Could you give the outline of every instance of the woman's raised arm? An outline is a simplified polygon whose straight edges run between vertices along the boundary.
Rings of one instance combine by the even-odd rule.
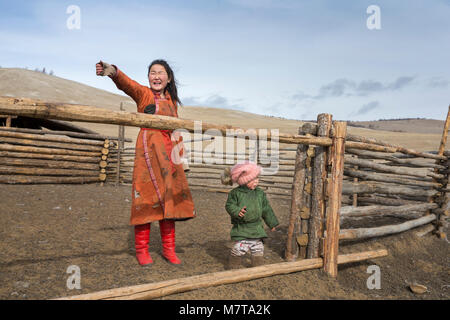
[[[96,65],[96,74],[99,76],[109,76],[113,80],[117,87],[119,89],[125,92],[129,96],[138,104],[147,89],[147,87],[141,85],[127,76],[120,70],[114,65],[109,64],[100,60]]]

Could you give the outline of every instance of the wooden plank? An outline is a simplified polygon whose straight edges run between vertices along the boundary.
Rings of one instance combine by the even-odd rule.
[[[315,259],[307,259],[291,262],[285,262],[260,266],[251,268],[238,269],[204,274],[178,279],[167,280],[159,282],[132,286],[107,290],[85,294],[59,298],[55,300],[122,300],[153,299],[169,295],[193,290],[203,288],[252,280],[277,275],[287,274],[295,272],[320,268],[323,266],[323,261],[320,257]],[[382,249],[380,250],[370,251],[348,254],[338,256],[337,263],[342,264],[353,263],[388,256],[387,250]]]
[[[427,210],[435,209],[439,207],[437,203],[423,203],[419,204],[414,204],[399,206],[383,206],[377,205],[357,207],[350,206],[342,207],[340,214],[341,219],[344,219],[352,217],[381,216],[386,215],[407,214],[415,212],[424,212]]]
[[[115,180],[116,185],[119,185],[120,181],[120,174],[122,157],[121,153],[123,152],[124,144],[124,140],[123,142],[124,136],[124,126],[120,125],[118,128],[118,142],[117,155],[116,170],[117,168],[116,182]],[[123,103],[121,101],[120,106],[120,111],[124,111]]]
[[[360,167],[369,168],[373,169],[377,171],[389,173],[393,173],[399,175],[403,175],[417,177],[424,178],[428,177],[443,178],[443,176],[436,173],[424,173],[418,172],[413,168],[397,167],[393,167],[388,165],[377,163],[373,161],[364,159],[357,159],[349,157],[345,159],[347,164],[356,165]]]
[[[12,166],[25,167],[39,167],[43,168],[66,169],[72,169],[95,170],[99,170],[100,168],[99,166],[100,160],[97,160],[97,163],[84,163],[68,161],[51,160],[41,159],[14,158],[4,157],[0,157],[0,165]]]
[[[63,143],[46,141],[42,141],[30,139],[24,139],[8,137],[2,137],[0,141],[2,143],[17,145],[29,146],[36,147],[53,148],[73,150],[82,151],[96,152],[101,150],[100,146],[83,145],[71,143]]]
[[[63,104],[48,103],[37,100],[29,99],[20,99],[8,97],[0,97],[0,113],[8,115],[15,115],[43,119],[55,119],[73,121],[88,122],[151,128],[167,130],[173,130],[183,128],[190,132],[194,132],[198,129],[194,120],[190,120],[165,116],[151,115],[137,112],[131,113],[123,111],[114,111],[90,106]],[[332,142],[330,138],[320,137],[308,137],[283,133],[279,133],[272,137],[270,131],[266,131],[264,137],[268,140],[274,139],[281,143],[294,144],[305,144],[321,146],[330,146]],[[351,148],[385,152],[398,152],[420,156],[435,159],[446,159],[442,156],[423,153],[401,147],[389,147],[366,143],[347,141],[346,147]],[[205,132],[215,132],[216,135],[226,136],[232,130],[236,133],[235,137],[248,137],[246,130],[228,125],[219,125],[207,123],[202,123],[201,129],[203,134]]]
[[[374,159],[387,160],[392,162],[396,164],[403,165],[408,166],[406,165],[422,168],[432,168],[445,169],[445,166],[437,165],[433,163],[425,163],[424,160],[434,160],[432,159],[423,159],[419,160],[411,159],[404,159],[398,158],[394,155],[384,154],[383,153],[351,149],[346,149],[346,153],[349,153],[365,159]]]
[[[45,135],[39,134],[23,133],[19,132],[7,131],[0,130],[0,137],[6,137],[22,139],[37,140],[44,141],[57,142],[64,143],[83,144],[94,146],[103,146],[104,140],[101,141],[85,139],[73,138],[58,136]]]
[[[376,172],[363,171],[350,168],[344,168],[344,174],[350,177],[358,178],[364,181],[376,181],[380,182],[393,183],[403,185],[408,185],[425,187],[438,188],[442,187],[442,183],[435,182],[423,181],[423,178],[413,179],[404,176],[398,177],[397,175],[380,173]]]
[[[446,144],[448,135],[448,131],[450,126],[450,106],[449,104],[446,120],[444,126],[442,135],[439,148],[438,151],[438,155],[443,156],[444,154]]]
[[[346,122],[339,122],[334,122],[335,135],[333,138],[333,145],[331,177],[331,182],[330,191],[326,215],[326,224],[327,236],[325,237],[324,248],[324,270],[330,277],[337,278],[337,261],[339,245],[339,239],[340,221],[339,214],[341,202],[343,178],[345,138],[347,126]]]
[[[11,115],[25,116],[42,119],[52,119],[120,125],[168,130],[174,130],[182,128],[190,132],[195,132],[199,129],[196,121],[159,115],[153,115],[135,112],[131,113],[123,111],[114,111],[96,107],[80,105],[60,104],[48,103],[36,100],[24,99],[16,99],[8,97],[0,97],[0,113]],[[326,146],[331,145],[331,139],[327,138],[308,137],[283,133],[279,133],[272,137],[271,132],[266,130],[264,135],[267,140],[275,139],[281,143],[307,144],[322,145]],[[202,132],[213,133],[217,135],[226,136],[233,130],[236,134],[235,137],[244,137],[248,136],[247,130],[229,125],[218,125],[203,122],[201,128]]]
[[[372,183],[366,182],[352,183],[348,183],[344,182],[342,192],[346,195],[351,195],[355,193],[376,193],[392,195],[402,195],[416,197],[433,196],[438,192],[434,190],[428,190],[424,188],[399,186],[394,184],[382,183]]]
[[[4,127],[0,127],[0,131],[8,131],[26,133],[45,135],[55,135],[66,136],[85,139],[98,140],[103,140],[107,139],[112,140],[118,140],[118,137],[101,135],[99,134],[86,133],[69,131],[55,130],[32,129],[26,128],[20,128],[12,127],[8,128]],[[126,138],[123,140],[126,142],[132,142],[132,139]]]
[[[10,158],[31,159],[45,159],[50,160],[69,161],[85,163],[97,163],[101,160],[100,156],[96,157],[82,156],[60,155],[54,154],[44,154],[36,153],[18,152],[4,151],[0,151],[0,157]]]
[[[307,158],[306,151],[308,146],[299,144],[297,147],[293,183],[292,181],[291,206],[287,234],[287,238],[285,252],[285,259],[288,261],[292,261],[298,257],[299,251],[296,239],[298,235],[295,231],[297,226],[303,201],[303,189],[305,184],[305,180],[306,158]],[[305,132],[298,132],[303,134]]]
[[[357,142],[347,141],[345,145],[346,149],[354,149],[374,151],[389,153],[393,153],[398,152],[405,154],[429,159],[442,160],[447,159],[443,156],[437,155],[429,153],[419,152],[415,150],[401,147],[389,147],[372,144]]]
[[[98,152],[84,151],[73,150],[63,149],[48,148],[36,147],[25,146],[6,144],[0,143],[0,151],[24,152],[28,152],[44,154],[53,154],[66,155],[79,156],[98,157],[102,156],[100,149]]]
[[[9,175],[13,174],[32,175],[38,175],[61,176],[98,176],[98,172],[91,170],[62,169],[37,168],[23,167],[18,167],[0,166],[0,174]]]
[[[438,152],[438,155],[443,156],[444,154],[446,144],[448,135],[448,131],[450,126],[450,106],[449,104],[446,120],[444,126],[440,144]],[[438,236],[446,238],[446,234],[444,231],[445,220],[446,222],[445,216],[438,215],[438,221],[440,222],[437,226],[437,232]],[[441,207],[443,209],[447,209],[448,201],[447,191],[443,191],[439,196],[443,199]],[[448,183],[450,177],[447,169],[446,172],[445,182]],[[427,201],[431,203],[435,201],[435,198],[431,197]],[[439,172],[438,169],[433,170],[436,174]],[[436,161],[436,164],[440,164],[439,161]],[[446,164],[448,168],[448,158]],[[428,214],[432,213],[429,210],[427,213]],[[442,186],[445,188],[447,185]]]
[[[79,184],[99,182],[100,178],[98,176],[88,177],[83,177],[61,176],[39,176],[17,175],[0,175],[0,183],[9,184]]]
[[[409,200],[401,199],[386,197],[378,195],[370,194],[372,195],[359,196],[358,199],[359,203],[364,205],[371,204],[376,204],[388,206],[400,206],[410,204],[420,204],[424,202]]]
[[[327,176],[327,149],[323,147],[317,147],[315,150],[315,155],[313,164],[312,179],[311,208],[308,230],[309,234],[309,240],[307,250],[307,258],[319,258],[319,244],[320,240],[323,236],[323,223],[325,215],[325,195],[324,186]],[[317,117],[317,135],[321,137],[329,137],[330,135],[332,124],[332,116],[329,114],[319,114]]]
[[[369,228],[345,229],[340,231],[339,240],[361,239],[368,238],[383,236],[403,232],[411,229],[431,222],[437,219],[435,214],[430,214],[417,219],[412,220],[399,224],[395,225],[391,225],[379,227]]]

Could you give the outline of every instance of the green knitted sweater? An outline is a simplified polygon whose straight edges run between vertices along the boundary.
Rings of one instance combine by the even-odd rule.
[[[231,222],[233,226],[231,230],[231,239],[237,241],[237,240],[252,239],[266,238],[267,235],[264,229],[263,220],[270,229],[279,225],[279,223],[269,203],[263,190],[257,187],[251,191],[246,185],[235,188],[229,192],[225,208],[231,218]],[[246,212],[243,218],[238,216],[240,211],[246,205]]]

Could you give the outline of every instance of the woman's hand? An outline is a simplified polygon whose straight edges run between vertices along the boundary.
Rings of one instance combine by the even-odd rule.
[[[238,215],[238,216],[242,218],[242,216],[243,218],[246,212],[246,206],[244,206],[240,211]]]
[[[96,65],[96,74],[99,76],[107,76],[112,77],[116,74],[116,70],[115,67],[105,62],[103,62],[100,60]]]

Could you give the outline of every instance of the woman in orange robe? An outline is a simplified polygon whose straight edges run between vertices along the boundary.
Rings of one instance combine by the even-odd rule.
[[[182,164],[180,164],[177,144],[183,143],[181,137],[177,138],[173,135],[171,130],[163,130],[148,128],[141,128],[136,143],[136,150],[133,175],[132,192],[132,203],[130,223],[135,228],[135,243],[137,260],[142,265],[150,265],[153,261],[149,253],[149,238],[151,222],[159,221],[163,250],[163,257],[171,263],[177,265],[181,263],[175,252],[175,221],[195,218],[195,210],[194,205]],[[163,60],[154,60],[148,68],[148,76],[150,87],[144,86],[131,79],[115,66],[101,61],[96,64],[97,75],[108,76],[113,80],[118,89],[122,90],[136,102],[138,112],[159,115],[178,117],[177,109],[180,102],[178,97],[174,74],[167,62]]]

